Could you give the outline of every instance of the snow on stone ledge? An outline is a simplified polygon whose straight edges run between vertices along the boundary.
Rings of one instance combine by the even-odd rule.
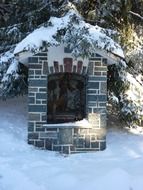
[[[55,128],[92,128],[91,124],[85,119],[82,120],[74,122],[59,123],[55,124],[46,124],[42,125],[45,127],[49,127],[52,128],[50,127]]]
[[[61,40],[63,42],[67,44],[73,48],[78,47],[76,51],[80,53],[82,48],[86,51],[84,47],[88,47],[86,45],[82,47],[82,42],[85,41],[87,42],[90,48],[88,50],[90,53],[95,52],[95,48],[97,48],[105,50],[114,54],[124,59],[124,55],[122,50],[120,46],[109,37],[105,34],[105,30],[102,28],[98,26],[94,26],[86,23],[78,13],[74,10],[70,10],[66,15],[60,18],[55,17],[51,17],[47,24],[47,26],[42,26],[39,28],[35,30],[19,43],[16,47],[13,54],[17,54],[23,51],[30,51],[36,53],[40,52],[41,49],[44,41],[47,45],[55,46],[59,45],[60,41],[57,40],[58,34],[59,36],[59,31],[63,30],[65,32],[64,34],[60,34]],[[74,39],[73,41],[73,36],[77,36],[76,41]]]

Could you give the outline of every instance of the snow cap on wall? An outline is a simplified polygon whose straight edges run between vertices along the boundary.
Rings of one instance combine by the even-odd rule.
[[[65,43],[71,50],[74,57],[82,56],[83,57],[90,57],[92,53],[95,53],[97,48],[113,54],[119,57],[124,58],[124,55],[122,50],[121,47],[108,36],[105,34],[105,30],[102,28],[96,25],[96,26],[91,25],[85,22],[82,17],[78,14],[76,10],[70,10],[66,15],[60,18],[55,17],[51,17],[49,21],[43,26],[35,30],[24,39],[17,45],[15,49],[14,54],[17,54],[24,51],[29,51],[34,53],[38,53],[42,50],[44,45],[49,46],[57,46],[61,43]]]

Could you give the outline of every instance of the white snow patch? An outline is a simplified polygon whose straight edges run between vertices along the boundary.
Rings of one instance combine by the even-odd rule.
[[[111,129],[108,130],[107,139],[107,149],[104,151],[92,153],[87,153],[70,155],[66,157],[57,153],[50,151],[39,150],[27,144],[27,97],[20,97],[10,100],[4,101],[0,101],[0,144],[0,190],[53,190],[105,190],[103,189],[112,190],[142,190],[143,186],[143,135],[135,135],[123,130]]]
[[[81,36],[79,32],[84,29],[84,30],[88,30],[89,34],[85,35],[87,34],[82,35],[83,39],[87,39],[88,42],[90,42],[91,46],[96,46],[93,48],[105,49],[105,50],[115,54],[120,57],[124,58],[124,54],[120,46],[109,37],[107,36],[102,28],[98,26],[94,26],[86,23],[85,22],[78,13],[74,10],[70,10],[66,15],[61,18],[51,17],[49,21],[49,25],[45,27],[43,26],[37,29],[30,34],[23,40],[17,45],[14,51],[14,54],[17,54],[23,51],[40,51],[40,47],[42,47],[42,43],[45,42],[51,45],[51,46],[55,45],[59,45],[59,43],[54,37],[57,33],[57,31],[63,29],[67,31],[68,28],[74,26],[75,31],[71,31],[74,32],[76,31],[76,36],[80,36],[77,42],[78,44],[81,40]],[[72,16],[75,15],[80,19],[78,24],[72,22]],[[68,36],[65,35],[65,40],[63,35],[63,42],[65,41]],[[72,32],[71,37],[73,34]],[[73,23],[72,24],[72,25],[69,24]]]

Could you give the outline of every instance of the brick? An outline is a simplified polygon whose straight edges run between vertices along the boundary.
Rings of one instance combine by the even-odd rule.
[[[36,92],[38,92],[38,88],[34,87],[36,88],[29,87],[28,89],[29,93]],[[34,94],[33,93],[33,95],[34,95]]]
[[[72,144],[72,129],[59,129],[59,134],[58,139],[59,137],[59,143],[62,144]]]
[[[82,69],[83,63],[82,61],[78,61],[77,66],[77,73],[79,73],[80,74]]]
[[[102,62],[100,61],[96,62],[95,61],[95,66],[102,66]]]
[[[47,88],[39,88],[39,92],[47,92]]]
[[[28,62],[31,63],[38,63],[38,57],[29,57]]]
[[[73,65],[73,73],[76,73],[77,70],[76,65]]]
[[[41,104],[41,100],[36,100],[36,104]]]
[[[95,72],[100,71],[98,72],[103,71],[107,71],[107,67],[103,66],[99,67],[101,66],[98,66],[94,68],[94,69]]]
[[[37,93],[36,95],[36,99],[47,99],[47,94],[45,93]]]
[[[46,131],[49,132],[57,132],[57,128],[48,128],[50,127],[46,128]]]
[[[45,57],[39,57],[39,60],[42,61],[46,61],[47,59],[46,55]]]
[[[88,79],[90,81],[99,81],[97,82],[102,81],[107,81],[107,77],[105,76],[99,76],[101,77],[95,76],[89,76]]]
[[[29,97],[28,100],[28,104],[34,104],[35,102],[35,98],[33,97]]]
[[[53,151],[56,151],[61,152],[61,146],[60,145],[58,146],[53,146]]]
[[[28,126],[30,127],[34,127],[34,122],[28,122]]]
[[[28,138],[28,144],[30,145],[34,145],[34,143],[35,145],[34,140],[29,140]]]
[[[39,121],[40,119],[40,114],[30,113],[29,114],[29,121]]]
[[[56,61],[54,61],[54,65],[55,73],[58,73],[59,71],[59,63]]]
[[[106,148],[106,142],[100,142],[100,150],[105,150]]]
[[[28,126],[28,132],[34,132],[34,126]]]
[[[60,65],[60,72],[63,72],[64,68],[63,70],[63,65]]]
[[[72,58],[64,58],[64,72],[72,72],[72,68],[73,60]]]
[[[53,66],[50,66],[50,73],[54,73],[54,71]]]
[[[106,101],[107,100],[107,96],[105,95],[88,95],[87,98],[88,101]]]
[[[35,146],[39,148],[44,148],[44,141],[42,140],[37,140],[39,141],[35,141]]]
[[[50,139],[46,139],[45,142],[45,149],[52,150],[52,140]]]
[[[48,62],[45,62],[44,60],[43,67],[43,73],[44,75],[48,74]]]
[[[45,130],[45,128],[43,127],[36,127],[36,132],[44,132]]]
[[[90,136],[87,136],[86,134],[85,141],[85,148],[90,148]]]
[[[28,108],[29,108],[29,112],[47,112],[47,106],[45,105],[29,105]]]
[[[89,75],[93,75],[93,67],[94,63],[93,62],[89,62],[88,69],[88,73]]]
[[[42,69],[42,65],[40,64],[29,64],[29,68],[34,70],[37,69]]]
[[[38,139],[39,137],[39,133],[28,133],[28,139]]]
[[[32,75],[34,75],[34,70],[33,69],[29,69],[28,73],[29,77]]]
[[[100,127],[106,127],[107,119],[106,114],[101,114],[100,117],[100,121],[101,119],[100,123]]]
[[[55,132],[45,132],[47,133],[43,132],[41,133],[40,134],[40,138],[57,138],[57,133]]]
[[[47,80],[41,79],[37,80],[36,78],[35,80],[33,79],[34,80],[30,79],[29,82],[29,86],[32,87],[30,86],[37,87],[43,87],[47,86]]]
[[[99,82],[90,82],[89,80],[87,88],[90,89],[99,89]]]
[[[76,147],[80,148],[84,148],[85,146],[85,139],[81,138],[80,137],[77,141]]]
[[[70,146],[63,146],[62,151],[62,153],[66,154],[70,154]]]
[[[35,70],[35,74],[37,75],[41,75],[42,74],[41,70]]]
[[[89,90],[88,88],[87,93],[88,94],[97,94],[97,90]]]
[[[107,104],[106,106],[106,102],[102,102],[98,103],[99,107],[105,107],[106,109]]]
[[[102,64],[105,66],[107,66],[107,59],[105,58],[102,59]]]
[[[97,148],[98,150],[99,146],[99,142],[91,142],[91,148]]]
[[[87,67],[85,66],[83,66],[82,73],[84,75],[88,74],[87,73]]]
[[[107,92],[107,83],[105,82],[101,82],[100,85],[100,92],[104,94],[108,93]]]
[[[102,73],[98,71],[99,72],[94,72],[94,75],[97,76],[101,76],[102,74]]]

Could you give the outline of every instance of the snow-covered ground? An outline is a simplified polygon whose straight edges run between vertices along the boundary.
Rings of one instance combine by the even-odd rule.
[[[26,98],[21,97],[13,100],[7,100],[6,102],[0,101],[0,190],[106,190],[143,190],[143,135],[141,134],[136,135],[123,130],[109,129],[107,137],[107,149],[101,152],[77,154],[66,156],[66,157],[57,153],[49,151],[39,150],[31,146],[26,144],[27,128],[26,130],[27,120],[27,113]]]

